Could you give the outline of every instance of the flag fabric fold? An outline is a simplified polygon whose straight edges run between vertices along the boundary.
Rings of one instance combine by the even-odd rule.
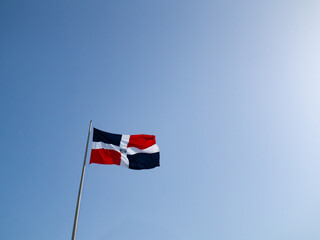
[[[150,169],[155,167],[160,166],[159,160],[160,158],[159,152],[159,148],[156,143],[155,135],[147,135],[143,134],[139,135],[127,135],[115,134],[102,131],[98,129],[94,128],[92,148],[91,152],[90,163],[105,164],[113,164],[122,166],[127,168],[140,170],[141,169]]]

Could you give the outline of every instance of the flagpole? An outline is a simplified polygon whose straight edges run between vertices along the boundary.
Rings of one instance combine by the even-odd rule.
[[[86,148],[85,153],[83,166],[82,171],[81,179],[79,188],[77,204],[76,209],[74,221],[72,237],[72,240],[75,240],[77,227],[79,211],[80,204],[82,191],[84,175],[85,171],[86,160],[88,148],[90,134],[91,132],[92,120],[90,120],[90,122],[88,134]]]

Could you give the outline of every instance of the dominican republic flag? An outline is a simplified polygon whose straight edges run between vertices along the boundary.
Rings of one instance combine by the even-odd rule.
[[[105,164],[113,164],[122,166],[127,168],[134,169],[148,169],[160,166],[159,161],[159,148],[156,144],[155,135],[124,135],[114,134],[102,131],[98,129],[94,128],[93,137],[93,141],[91,153],[90,163]]]

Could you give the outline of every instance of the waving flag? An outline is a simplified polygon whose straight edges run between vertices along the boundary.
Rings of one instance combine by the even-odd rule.
[[[118,165],[132,169],[148,169],[160,166],[159,161],[159,148],[156,143],[155,136],[153,135],[123,135],[110,133],[102,131],[98,129],[94,128],[93,137],[93,141],[91,153],[90,163],[105,164],[113,164]]]

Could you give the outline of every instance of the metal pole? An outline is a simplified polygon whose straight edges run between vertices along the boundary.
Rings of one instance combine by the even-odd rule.
[[[83,182],[85,170],[86,160],[88,148],[90,133],[91,133],[92,119],[90,122],[88,134],[86,148],[85,153],[83,166],[82,171],[81,179],[79,188],[77,204],[76,209],[74,221],[72,237],[72,240],[75,240],[77,227],[78,219],[79,210],[81,198],[82,189],[83,185]]]

